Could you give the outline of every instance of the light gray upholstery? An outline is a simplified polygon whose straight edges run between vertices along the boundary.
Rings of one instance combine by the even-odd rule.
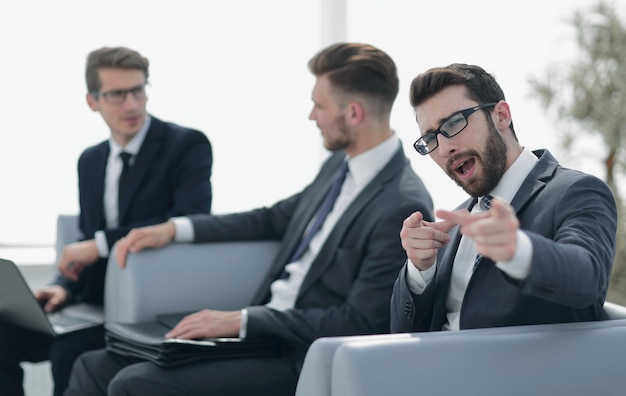
[[[78,241],[83,237],[79,229],[78,219],[78,215],[62,214],[57,217],[56,244],[55,243],[56,255],[55,262],[58,262],[65,245]]]
[[[157,314],[196,311],[205,308],[228,310],[240,309],[250,304],[262,281],[269,270],[279,245],[277,241],[256,241],[252,242],[228,242],[193,244],[172,244],[160,249],[143,251],[128,256],[126,269],[120,269],[113,253],[109,259],[107,270],[105,289],[105,320],[123,323],[134,323],[153,320]]]
[[[129,255],[126,270],[121,270],[117,264],[114,253],[109,259],[105,290],[105,315],[108,320],[124,323],[133,323],[152,320],[158,314],[191,311],[207,308],[230,310],[244,307],[250,304],[262,281],[270,268],[279,245],[277,241],[244,241],[197,244],[173,244],[161,249],[145,251]],[[77,215],[59,215],[57,219],[57,238],[56,243],[57,261],[65,245],[77,241],[81,238]]]
[[[486,396],[547,395],[623,395],[626,388],[626,377],[622,374],[626,359],[626,308],[607,302],[606,309],[613,319],[608,321],[466,330],[458,332],[441,332],[322,338],[315,341],[308,351],[298,385],[296,396],[409,395],[423,394],[432,395],[446,395],[461,394]]]

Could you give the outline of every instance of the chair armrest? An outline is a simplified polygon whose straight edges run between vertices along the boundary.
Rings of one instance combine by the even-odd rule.
[[[160,249],[144,251],[128,255],[126,269],[120,269],[115,259],[115,246],[108,262],[105,287],[105,316],[107,321],[126,323],[153,321],[158,314],[170,313],[191,312],[206,308],[225,310],[235,310],[250,305],[261,284],[270,270],[279,244],[276,240],[245,242],[227,242],[196,244],[172,244]]]
[[[332,364],[336,350],[345,343],[363,341],[370,341],[375,336],[377,340],[388,339],[395,340],[412,337],[407,332],[403,334],[393,334],[374,336],[323,337],[314,341],[307,352],[303,365],[301,373],[298,380],[296,392],[296,396],[327,396],[331,394],[331,382]]]
[[[316,395],[367,396],[386,394],[402,396],[420,394],[438,395],[475,394],[486,396],[545,394],[576,396],[595,394],[623,394],[626,384],[622,371],[626,361],[626,319],[619,320],[468,330],[449,332],[414,333],[395,338],[386,335],[344,337],[335,348],[330,371],[330,392]],[[300,379],[307,380],[309,375],[306,358]],[[296,396],[310,395],[299,383]],[[313,343],[310,353],[315,345],[322,345],[321,339]]]

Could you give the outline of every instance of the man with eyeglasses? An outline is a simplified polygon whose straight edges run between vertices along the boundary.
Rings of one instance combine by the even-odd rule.
[[[453,64],[446,67],[433,68],[417,76],[412,82],[410,96],[421,135],[413,147],[423,156],[429,155],[471,197],[453,211],[438,210],[436,214],[440,221],[428,222],[418,211],[405,219],[400,235],[408,259],[396,282],[391,303],[391,332],[432,331],[599,320],[607,318],[603,310],[615,251],[617,209],[613,194],[605,183],[596,177],[560,166],[551,153],[544,149],[532,151],[520,144],[513,126],[511,111],[503,92],[494,77],[476,65]]]
[[[51,285],[33,292],[48,313],[73,303],[82,302],[102,306],[107,257],[113,245],[133,228],[163,222],[171,217],[210,212],[212,197],[211,178],[212,162],[212,150],[209,140],[202,132],[159,120],[146,111],[149,61],[136,51],[122,47],[96,49],[88,55],[86,68],[87,102],[90,108],[101,115],[110,130],[110,139],[84,150],[79,159],[78,167],[80,215],[79,227],[84,239],[66,246],[58,262],[59,275]],[[46,336],[0,325],[0,395],[23,395],[21,361],[35,362],[50,359],[55,386],[54,395],[61,395],[65,390],[74,361],[83,351],[104,347],[104,331],[102,327],[68,334],[52,340]]]

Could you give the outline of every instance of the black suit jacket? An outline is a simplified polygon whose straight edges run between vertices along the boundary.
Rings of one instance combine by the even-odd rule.
[[[335,153],[325,162],[315,180],[301,192],[270,207],[243,213],[220,216],[192,216],[196,241],[281,239],[282,243],[275,259],[272,273],[264,281],[264,286],[256,298],[255,305],[248,308],[247,336],[251,338],[273,336],[285,340],[295,351],[296,364],[300,365],[310,343],[319,337],[389,332],[389,301],[394,280],[405,256],[400,241],[399,234],[403,220],[417,209],[430,219],[433,208],[431,197],[399,147],[395,155],[355,199],[338,221],[313,262],[300,288],[294,308],[280,312],[261,305],[269,300],[271,282],[279,277],[299,243],[306,227],[329,189],[333,178],[345,156],[343,151]]]
[[[520,223],[520,229],[528,235],[533,245],[530,274],[522,281],[513,279],[497,268],[491,260],[483,259],[474,272],[467,287],[461,307],[460,329],[599,320],[605,318],[603,307],[608,287],[615,250],[617,219],[616,203],[608,186],[596,177],[561,167],[547,150],[534,151],[539,160],[511,202]],[[391,304],[392,316],[392,332],[403,332],[441,330],[446,320],[446,300],[450,284],[453,262],[461,237],[456,226],[450,232],[451,240],[446,248],[440,251],[435,278],[421,295],[412,294],[406,282],[406,266],[402,269],[395,286]],[[460,206],[470,208],[476,200],[469,200]]]
[[[85,239],[93,239],[96,231],[104,230],[109,248],[112,248],[116,241],[127,234],[132,228],[165,222],[169,217],[211,212],[212,189],[210,180],[212,165],[212,150],[209,140],[202,132],[167,123],[151,116],[151,123],[143,143],[128,174],[128,193],[119,204],[119,227],[106,230],[103,201],[106,166],[110,150],[108,140],[87,149],[80,156],[78,164],[80,215],[79,226]],[[61,276],[56,281],[65,287],[80,300],[101,304],[103,299],[103,288],[106,265],[106,259],[101,259],[84,270],[78,282],[73,282]]]

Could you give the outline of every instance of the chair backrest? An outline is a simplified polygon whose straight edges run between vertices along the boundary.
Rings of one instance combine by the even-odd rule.
[[[105,288],[105,316],[108,321],[127,323],[134,323],[153,320],[159,314],[195,311],[206,308],[226,310],[234,310],[249,306],[272,267],[280,242],[276,241],[242,241],[240,242],[217,242],[194,244],[172,244],[160,249],[143,251],[128,255],[126,269],[120,269],[113,253],[109,258],[107,269]]]
[[[626,320],[530,326],[516,328],[468,330],[452,333],[447,332],[414,334],[411,338],[392,340],[349,342],[340,346],[334,355],[330,395],[353,396],[370,396],[387,394],[397,396],[421,394],[434,395],[458,395],[462,394],[488,396],[566,395],[571,396],[606,395],[626,395],[626,378],[623,373],[626,365]]]
[[[56,250],[56,256],[55,263],[58,263],[59,259],[61,256],[64,246],[71,243],[76,242],[82,239],[82,235],[79,229],[78,219],[79,215],[62,214],[57,217],[56,240],[55,248]]]

